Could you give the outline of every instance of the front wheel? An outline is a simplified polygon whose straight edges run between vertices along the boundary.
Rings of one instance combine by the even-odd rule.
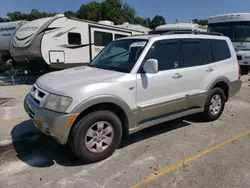
[[[122,137],[122,126],[120,120],[117,115],[112,112],[108,111],[98,111],[90,113],[86,116],[76,124],[71,132],[70,139],[69,138],[70,145],[76,156],[81,160],[88,162],[95,162],[103,160],[111,156],[118,147]]]
[[[225,105],[225,96],[224,91],[220,88],[215,88],[211,90],[208,96],[204,109],[203,115],[203,119],[206,121],[213,121],[218,119],[221,115],[224,109]]]

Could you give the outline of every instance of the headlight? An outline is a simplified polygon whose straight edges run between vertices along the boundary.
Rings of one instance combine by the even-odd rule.
[[[44,109],[45,107],[46,109],[54,111],[63,113],[64,112],[65,112],[67,108],[68,108],[72,101],[72,98],[63,96],[61,96],[53,94],[49,94],[46,98],[44,105]]]

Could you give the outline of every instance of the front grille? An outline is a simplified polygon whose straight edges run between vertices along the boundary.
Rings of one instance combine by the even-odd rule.
[[[46,95],[46,93],[34,85],[32,89],[31,88],[30,97],[31,101],[37,106],[39,106],[41,102]]]
[[[241,55],[237,55],[237,60],[242,60],[242,56]]]

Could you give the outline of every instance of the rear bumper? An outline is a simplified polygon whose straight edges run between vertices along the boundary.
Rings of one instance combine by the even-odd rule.
[[[52,136],[59,144],[63,145],[67,143],[68,138],[71,127],[73,123],[72,118],[73,117],[75,121],[75,117],[79,114],[63,114],[54,112],[41,108],[37,107],[30,99],[29,101],[29,96],[28,94],[25,98],[24,103],[24,108],[26,112],[30,117],[34,123],[37,128],[43,133],[47,135]]]
[[[240,80],[236,80],[238,81],[231,82],[230,86],[229,97],[231,97],[237,94],[240,90],[242,85],[242,81]]]

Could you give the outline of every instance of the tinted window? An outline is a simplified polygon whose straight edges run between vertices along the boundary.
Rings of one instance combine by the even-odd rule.
[[[167,41],[160,41],[155,43],[151,48],[148,55],[147,54],[147,59],[157,59],[159,64],[159,71],[173,69],[173,68],[177,68],[181,65],[179,64],[180,60],[180,45],[178,41],[176,40],[169,40]]]
[[[210,41],[212,48],[214,57],[214,61],[221,61],[227,59],[231,57],[231,54],[228,46],[226,41],[222,40],[210,40]]]
[[[185,39],[180,41],[182,41],[182,48],[183,62],[185,67],[189,67],[193,66],[202,65],[203,63],[203,59],[202,54],[201,45],[199,40],[191,39]]]
[[[112,34],[110,33],[95,31],[94,34],[94,45],[97,46],[107,46],[112,40]]]
[[[213,63],[213,58],[212,51],[209,40],[207,39],[201,39],[201,41],[200,41],[202,46],[203,62],[205,64]]]
[[[115,39],[117,39],[127,37],[127,35],[115,34]]]
[[[79,33],[68,33],[68,43],[71,44],[77,45],[81,44],[81,34]]]

